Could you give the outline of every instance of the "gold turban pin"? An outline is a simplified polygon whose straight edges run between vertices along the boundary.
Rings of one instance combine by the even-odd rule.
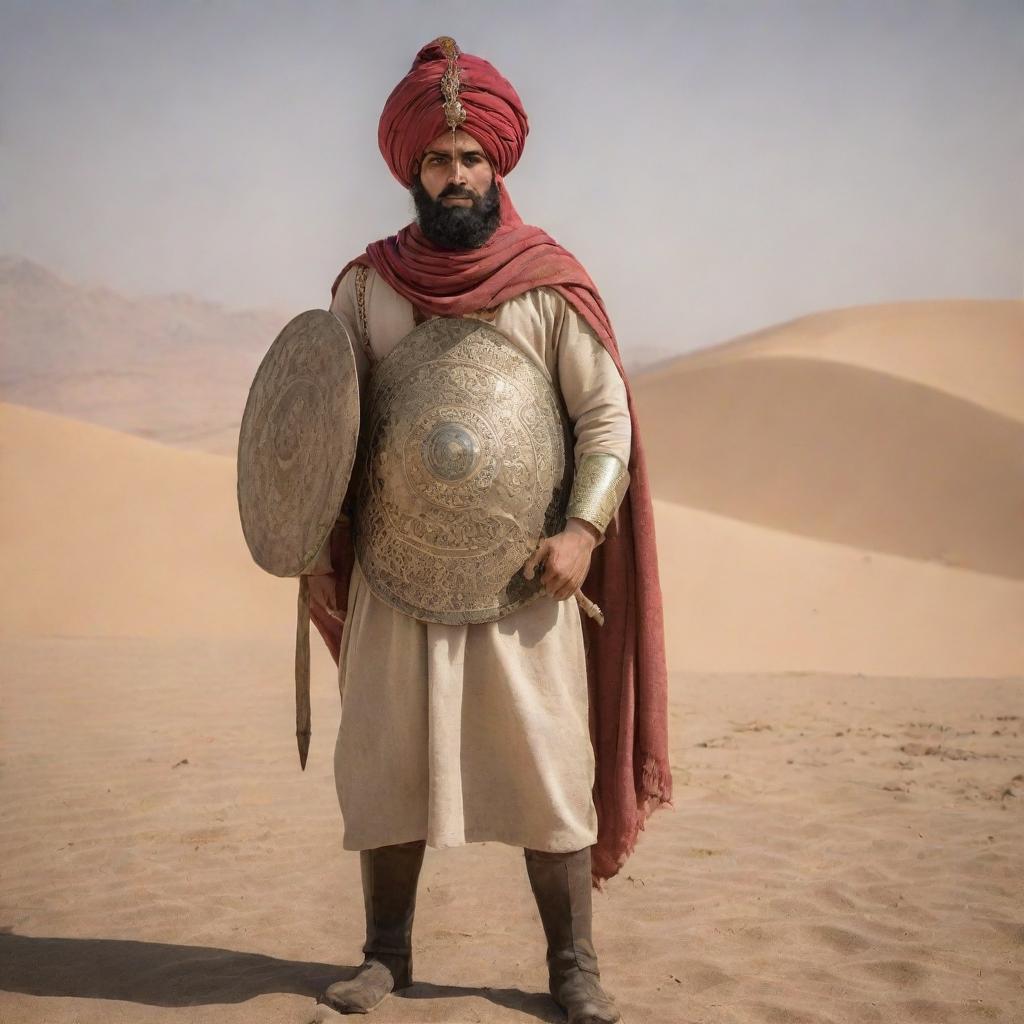
[[[460,51],[454,39],[443,35],[435,41],[447,58],[448,66],[441,78],[440,85],[443,101],[443,109],[447,125],[453,132],[464,123],[467,117],[465,109],[459,100],[459,94],[461,78],[458,63]]]

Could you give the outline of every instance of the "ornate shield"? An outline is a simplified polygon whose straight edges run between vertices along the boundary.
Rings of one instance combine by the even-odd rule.
[[[356,512],[356,551],[360,567],[374,593],[390,605],[420,620],[447,623],[473,623],[497,620],[540,594],[539,573],[529,582],[520,571],[540,540],[561,530],[572,473],[568,421],[562,402],[543,369],[500,331],[479,320],[442,318],[428,321],[412,331],[373,370],[363,420],[364,459]]]
[[[285,326],[266,354],[254,378],[242,418],[237,459],[237,495],[243,533],[253,558],[264,570],[279,576],[297,576],[312,562],[336,521],[351,475],[359,433],[359,396],[354,357],[347,331],[339,319],[323,309],[302,313]]]

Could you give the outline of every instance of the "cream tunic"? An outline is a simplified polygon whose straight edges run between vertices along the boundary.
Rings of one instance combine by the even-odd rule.
[[[497,621],[483,624],[450,625],[421,622],[384,604],[370,590],[357,562],[352,573],[339,667],[341,720],[335,752],[335,780],[344,823],[344,848],[358,850],[420,839],[438,848],[483,840],[550,851],[573,851],[594,843],[598,829],[592,795],[595,761],[589,734],[588,688],[580,613],[576,601],[542,597]],[[628,464],[631,436],[624,386],[614,364],[585,321],[553,290],[539,287],[503,304],[486,318],[535,359],[560,390],[574,428],[576,460],[588,452],[609,452]],[[371,363],[384,357],[416,325],[412,305],[371,270],[367,275],[364,305],[368,338],[361,331],[353,269],[342,280],[331,308],[351,333],[362,387]]]

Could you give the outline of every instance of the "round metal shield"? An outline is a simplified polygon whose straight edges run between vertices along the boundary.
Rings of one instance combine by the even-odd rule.
[[[420,620],[447,623],[472,623],[497,620],[540,594],[539,572],[528,582],[520,570],[541,539],[561,530],[572,474],[567,417],[560,398],[540,366],[496,328],[475,319],[439,318],[427,321],[408,334],[373,370],[363,420],[364,460],[356,511],[356,551],[361,569],[375,595],[394,607]]]
[[[327,310],[313,310],[300,314],[285,326],[266,354],[254,378],[242,418],[237,459],[237,495],[243,533],[253,558],[264,570],[279,576],[297,576],[312,562],[336,521],[351,475],[359,434],[359,392],[354,357],[347,331],[339,319]]]

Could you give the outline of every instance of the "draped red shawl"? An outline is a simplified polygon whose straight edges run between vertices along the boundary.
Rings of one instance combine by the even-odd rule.
[[[595,886],[616,874],[632,851],[648,816],[658,807],[671,804],[672,787],[667,738],[667,675],[664,651],[662,601],[658,573],[652,503],[644,452],[633,401],[609,319],[598,290],[579,262],[541,229],[522,224],[499,177],[503,208],[502,225],[481,249],[447,253],[431,246],[414,222],[390,238],[377,241],[340,272],[331,294],[353,263],[370,267],[417,308],[431,315],[458,316],[494,307],[533,288],[545,286],[557,290],[590,325],[614,361],[626,386],[632,425],[629,489],[614,521],[608,526],[604,543],[595,548],[583,591],[605,611],[605,626],[583,617],[587,639],[591,737],[597,765],[593,792],[600,828],[591,854]],[[339,608],[345,609],[353,556],[351,536],[339,526],[331,539]],[[337,662],[342,626],[315,602],[310,614]]]

